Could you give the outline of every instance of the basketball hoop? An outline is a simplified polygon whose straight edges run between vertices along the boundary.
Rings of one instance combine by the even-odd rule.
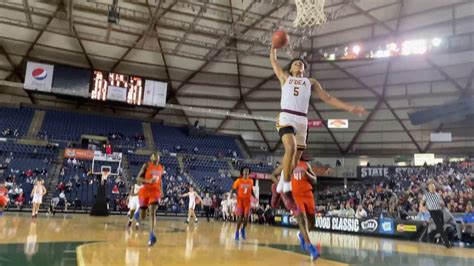
[[[324,10],[325,0],[294,0],[297,8],[297,15],[293,23],[295,27],[307,27],[318,26],[326,23],[327,19],[326,14],[325,16]]]

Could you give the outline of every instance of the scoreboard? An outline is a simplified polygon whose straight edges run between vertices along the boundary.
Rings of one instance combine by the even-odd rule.
[[[111,73],[95,70],[93,73],[93,79],[90,90],[91,99],[105,101],[109,100],[113,101],[126,102],[133,105],[140,105],[143,103],[144,91],[143,82],[142,78],[135,76],[130,76],[121,74]]]
[[[157,107],[164,107],[166,104],[167,92],[167,83],[159,81],[147,79],[137,76],[128,75],[97,70],[90,70],[81,68],[58,65],[51,65],[33,62],[28,62],[26,71],[24,89],[30,90],[63,95],[86,98],[99,101],[106,101],[121,102],[133,105],[141,105]]]

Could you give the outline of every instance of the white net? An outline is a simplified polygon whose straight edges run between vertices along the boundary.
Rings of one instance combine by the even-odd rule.
[[[326,23],[327,19],[324,10],[325,0],[294,0],[297,8],[297,15],[293,23],[295,27],[309,27],[321,25]]]

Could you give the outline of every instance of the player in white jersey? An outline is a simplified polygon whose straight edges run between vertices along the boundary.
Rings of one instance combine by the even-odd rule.
[[[277,120],[277,128],[283,145],[285,150],[283,159],[281,165],[275,170],[274,175],[280,176],[277,188],[277,192],[282,194],[285,197],[286,207],[297,214],[298,209],[293,199],[291,191],[291,176],[296,164],[299,160],[303,151],[306,147],[307,129],[307,115],[312,90],[316,93],[322,101],[334,107],[359,115],[365,114],[365,109],[360,106],[354,106],[343,102],[328,94],[320,85],[316,79],[303,77],[307,64],[303,59],[297,58],[293,59],[289,65],[288,72],[285,72],[277,62],[277,52],[273,45],[271,45],[270,59],[272,67],[281,85],[281,111]]]
[[[188,207],[188,215],[187,219],[185,223],[189,224],[191,217],[195,217],[194,218],[196,225],[198,222],[198,220],[195,213],[196,197],[200,202],[202,207],[203,202],[201,197],[195,192],[193,187],[191,185],[189,188],[189,192],[182,195],[179,197],[184,197],[188,196],[189,200]]]
[[[33,206],[32,211],[32,217],[35,218],[37,217],[42,200],[43,196],[45,195],[47,191],[43,184],[44,182],[43,180],[39,179],[37,179],[35,185],[32,190],[30,197],[32,198],[32,202]]]
[[[234,194],[230,194],[229,192],[229,197],[228,202],[230,214],[230,219],[231,221],[235,221],[236,219],[235,214],[237,202],[235,192]]]
[[[225,194],[223,200],[221,202],[222,211],[222,215],[223,221],[226,221],[229,217],[229,203],[227,194]]]
[[[139,227],[139,209],[140,211],[139,204],[139,199],[138,195],[139,191],[143,186],[143,185],[137,183],[131,186],[128,198],[128,203],[129,213],[128,215],[129,219],[128,223],[127,228],[130,229],[132,224],[133,218],[135,218],[136,222],[135,226],[137,230]]]

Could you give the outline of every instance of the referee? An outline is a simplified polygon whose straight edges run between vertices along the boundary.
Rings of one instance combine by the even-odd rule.
[[[441,202],[442,204],[442,199],[440,194],[436,193],[436,188],[433,182],[429,182],[428,187],[429,192],[426,192],[423,197],[422,202],[426,204],[428,210],[436,226],[436,230],[441,236],[443,240],[446,247],[448,248],[452,247],[451,243],[450,243],[444,230],[444,221],[442,207]]]

